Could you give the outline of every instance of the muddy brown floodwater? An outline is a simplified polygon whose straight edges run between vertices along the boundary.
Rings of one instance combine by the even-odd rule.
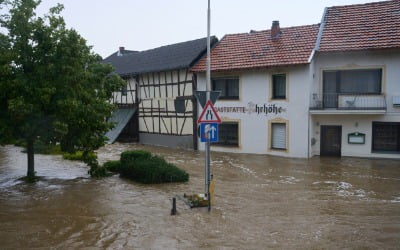
[[[270,156],[212,153],[212,169],[216,182],[216,201],[210,213],[203,209],[189,209],[178,199],[178,216],[170,216],[171,198],[177,194],[202,192],[204,188],[204,153],[132,144],[113,144],[99,150],[99,160],[118,159],[121,152],[128,149],[144,149],[160,155],[189,172],[190,182],[182,184],[143,185],[114,176],[102,179],[90,179],[85,164],[64,160],[57,156],[36,155],[37,175],[45,177],[35,184],[27,184],[17,180],[26,173],[26,155],[20,152],[20,148],[10,146],[0,147],[0,249],[45,248],[70,249],[92,248],[97,249],[320,249],[400,249],[400,164],[398,160],[379,160],[348,158],[333,158],[289,159]]]

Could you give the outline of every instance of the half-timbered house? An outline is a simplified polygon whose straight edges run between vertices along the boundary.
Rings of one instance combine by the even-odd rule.
[[[113,93],[112,102],[118,105],[119,109],[114,113],[113,120],[116,124],[114,130],[107,133],[111,143],[114,139],[122,141],[139,141],[140,143],[175,147],[196,148],[197,143],[196,134],[197,103],[193,95],[196,85],[196,79],[189,69],[206,53],[206,38],[194,40],[165,46],[140,52],[127,50],[123,47],[105,59],[103,63],[109,63],[114,66],[116,73],[126,80],[127,84],[121,91]],[[185,99],[185,113],[176,113],[174,105],[174,101],[177,97]],[[210,44],[215,44],[218,40],[213,36]]]

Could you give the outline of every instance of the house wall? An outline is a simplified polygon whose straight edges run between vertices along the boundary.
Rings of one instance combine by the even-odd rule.
[[[313,78],[310,96],[314,93],[322,94],[323,87],[322,82],[322,74],[323,70],[348,69],[379,68],[383,68],[382,91],[386,96],[387,104],[387,113],[398,113],[399,109],[392,106],[392,96],[400,96],[400,86],[399,82],[400,76],[400,51],[389,51],[387,52],[367,52],[349,53],[351,52],[344,53],[316,54],[312,62],[314,70],[313,72],[314,76]]]
[[[313,155],[320,155],[320,141],[321,125],[333,125],[342,126],[341,147],[341,152],[342,156],[363,157],[393,158],[400,158],[400,154],[384,153],[372,153],[372,122],[378,121],[387,122],[400,121],[400,117],[385,115],[314,115],[312,118],[312,122],[315,127],[309,137],[316,139],[316,143],[313,146]],[[357,132],[365,134],[365,144],[354,144],[348,143],[348,134]]]
[[[212,74],[212,77],[229,76],[239,76],[240,88],[240,100],[218,100],[214,106],[220,111],[218,113],[222,121],[239,121],[239,147],[229,147],[212,145],[211,150],[216,151],[245,153],[266,154],[290,157],[307,157],[308,153],[308,106],[305,100],[309,99],[309,84],[310,72],[308,66],[297,66],[299,67],[280,68],[269,70],[238,72],[223,74]],[[270,147],[270,127],[269,123],[274,121],[279,122],[285,122],[287,127],[287,150],[272,150]],[[271,100],[271,89],[272,80],[271,75],[276,73],[286,73],[287,85],[286,84],[287,92],[286,100]],[[282,113],[266,113],[262,112],[258,113],[255,109],[255,104],[258,107],[271,107],[282,108]],[[199,90],[205,90],[205,74],[200,74],[198,80],[198,86]],[[244,108],[245,112],[224,112],[225,107],[239,107]],[[204,143],[199,143],[199,149],[204,151]],[[203,109],[199,107],[199,115]]]
[[[185,101],[186,109],[186,113],[175,113],[174,102],[175,98],[184,96],[188,97],[193,94],[193,78],[191,73],[186,69],[177,70],[142,74],[137,77],[139,89],[139,134],[140,142],[146,144],[158,145],[176,147],[186,147],[193,148],[193,105],[191,100]]]
[[[113,93],[113,102],[121,105],[128,104],[138,104],[139,143],[172,147],[178,147],[193,148],[193,104],[191,100],[185,100],[186,111],[183,113],[175,113],[174,101],[176,97],[191,97],[193,93],[193,89],[194,83],[193,74],[186,69],[146,73],[130,77],[127,81],[127,88],[128,92],[126,96],[122,95],[122,91]]]
[[[115,104],[134,104],[136,101],[136,93],[137,86],[135,78],[131,77],[132,78],[128,78],[125,80],[127,84],[126,91],[126,95],[123,94],[122,91],[113,92],[113,94],[111,102]]]
[[[387,122],[400,122],[400,107],[393,107],[392,96],[400,96],[400,51],[392,51],[384,52],[371,52],[318,54],[314,57],[312,65],[314,75],[311,88],[310,99],[314,93],[322,94],[323,87],[322,80],[322,71],[328,69],[351,69],[374,68],[383,68],[382,85],[382,93],[386,96],[387,111],[382,114],[354,114],[341,114],[311,115],[310,132],[310,141],[314,140],[315,144],[311,146],[311,155],[320,155],[320,126],[325,125],[338,125],[342,126],[342,155],[345,156],[400,158],[400,154],[397,153],[381,154],[371,152],[372,134],[372,122],[376,121]],[[365,144],[348,144],[347,139],[348,133],[358,132],[367,134]]]

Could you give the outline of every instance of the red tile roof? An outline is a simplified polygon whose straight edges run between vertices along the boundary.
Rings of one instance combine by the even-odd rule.
[[[400,0],[387,1],[353,5],[341,6],[336,6],[328,8],[324,18],[323,30],[321,40],[318,51],[322,52],[366,50],[375,49],[400,48]]]
[[[303,64],[307,64],[312,51],[315,45],[319,27],[319,25],[309,25],[303,26],[285,28],[281,28],[282,33],[278,39],[271,39],[271,31],[269,30],[237,34],[232,34],[224,36],[211,52],[211,71],[225,71],[247,69],[263,68],[277,66],[285,66]],[[195,72],[201,72],[205,71],[206,59],[204,56],[191,70]]]

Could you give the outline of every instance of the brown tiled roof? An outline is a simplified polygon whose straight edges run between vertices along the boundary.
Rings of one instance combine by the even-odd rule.
[[[237,34],[232,34],[224,36],[211,52],[211,71],[225,71],[247,69],[263,68],[277,66],[285,66],[301,64],[307,64],[312,51],[314,47],[318,32],[319,25],[308,25],[306,26],[301,26],[285,28],[281,28],[282,33],[278,39],[272,39],[270,30],[261,31]],[[206,59],[204,56],[191,70],[197,72],[205,71]]]
[[[400,48],[400,0],[387,1],[353,5],[328,7],[323,22],[323,30],[320,44],[318,50],[322,52],[339,51],[367,50],[374,49]]]

